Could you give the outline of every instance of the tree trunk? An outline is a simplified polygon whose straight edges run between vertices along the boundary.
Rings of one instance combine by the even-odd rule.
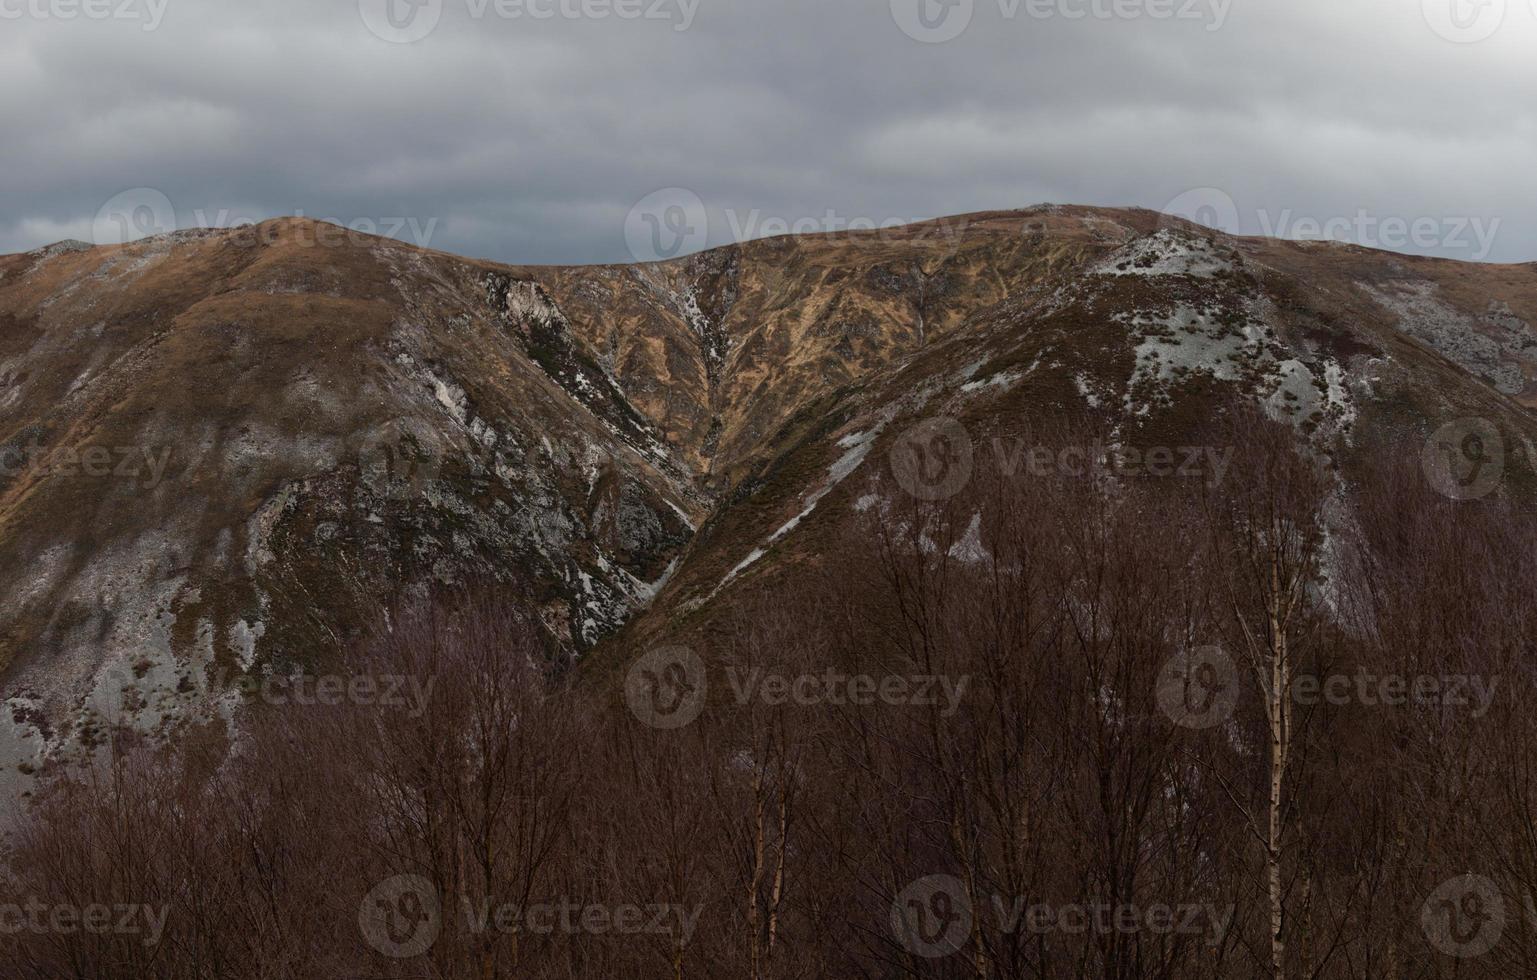
[[[1282,613],[1283,593],[1279,555],[1273,555],[1271,563],[1271,598],[1269,611],[1271,646],[1271,681],[1269,718],[1271,733],[1270,774],[1267,845],[1267,875],[1270,910],[1271,972],[1274,980],[1284,980],[1285,954],[1281,858],[1283,825],[1282,792],[1287,760],[1290,715],[1287,694],[1289,683],[1288,653]]]

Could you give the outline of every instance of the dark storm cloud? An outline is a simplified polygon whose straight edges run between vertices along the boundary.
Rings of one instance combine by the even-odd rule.
[[[1537,154],[1536,0],[620,0],[0,0],[0,252],[176,225],[223,224],[300,212],[459,252],[524,263],[625,260],[780,230],[855,227],[1047,201],[1189,207],[1244,232],[1339,237],[1408,251],[1513,261],[1537,258],[1537,198],[1530,190]]]

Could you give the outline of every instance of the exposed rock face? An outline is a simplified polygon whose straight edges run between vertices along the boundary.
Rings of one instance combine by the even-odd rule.
[[[11,783],[47,747],[82,743],[121,720],[149,730],[229,709],[232,677],[323,662],[392,593],[482,578],[518,581],[548,626],[552,646],[579,657],[626,629],[625,640],[662,633],[670,617],[729,601],[733,590],[814,558],[826,528],[868,505],[868,479],[904,428],[932,415],[960,419],[980,447],[1024,421],[1087,415],[1127,444],[1172,440],[1225,396],[1250,397],[1340,462],[1461,415],[1481,415],[1528,435],[1537,394],[1537,269],[1423,261],[1347,247],[1228,238],[1142,212],[1049,207],[969,216],[878,233],[763,240],[652,266],[505,268],[286,220],[238,231],[185,232],[112,248],[67,243],[0,260],[0,619],[0,777]],[[1530,480],[1531,460],[1515,459],[1512,481]]]

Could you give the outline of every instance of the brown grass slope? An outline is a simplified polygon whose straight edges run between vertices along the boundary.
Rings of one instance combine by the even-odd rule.
[[[117,247],[46,249],[0,259],[0,582],[0,678],[12,706],[7,764],[119,720],[161,728],[205,709],[234,675],[318,663],[364,624],[374,603],[402,590],[488,578],[518,583],[562,651],[630,650],[706,619],[741,587],[787,588],[858,508],[880,507],[892,444],[916,420],[943,415],[963,422],[985,466],[996,443],[1066,419],[1124,445],[1185,445],[1237,398],[1261,405],[1345,472],[1362,453],[1415,451],[1441,422],[1474,415],[1495,420],[1510,437],[1507,494],[1531,487],[1531,407],[1537,399],[1537,267],[1465,265],[1332,245],[1228,238],[1147,212],[1049,206],[952,218],[890,231],[761,240],[654,265],[567,268],[496,266],[292,219],[239,230],[182,233]]]

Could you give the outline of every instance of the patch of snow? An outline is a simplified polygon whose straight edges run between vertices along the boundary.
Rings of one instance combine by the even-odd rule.
[[[847,452],[829,467],[830,483],[821,491],[815,494],[812,506],[834,486],[849,476],[864,460],[884,426],[884,422],[865,433],[854,433],[839,440],[837,444],[840,448],[846,448]]]
[[[27,719],[41,714],[42,705],[40,701],[24,695],[19,695],[0,702],[0,799],[16,805],[12,812],[19,812],[21,795],[29,790],[33,781],[33,775],[25,770],[41,766],[47,747],[46,739],[37,726]]]
[[[676,503],[669,498],[663,497],[663,501],[672,509],[683,522],[687,528],[691,531],[697,530],[696,526],[685,511]]]
[[[651,602],[673,576],[677,569],[680,559],[675,557],[655,581],[648,583],[642,583],[639,592],[646,602]]]
[[[1129,320],[1133,330],[1143,333],[1143,339],[1135,350],[1136,363],[1124,401],[1126,410],[1145,415],[1151,406],[1134,404],[1132,389],[1148,382],[1168,382],[1187,372],[1206,373],[1219,380],[1234,381],[1239,380],[1244,362],[1252,363],[1265,356],[1263,335],[1258,325],[1250,321],[1238,329],[1214,321],[1202,310],[1180,304],[1171,316],[1136,315]]]
[[[1324,378],[1321,382],[1308,365],[1297,359],[1288,359],[1276,365],[1275,389],[1262,403],[1267,414],[1275,419],[1297,423],[1311,419],[1323,426],[1342,431],[1347,435],[1356,415],[1356,410],[1344,385],[1344,374],[1338,363],[1331,360],[1325,363],[1323,370]]]
[[[958,374],[955,379],[958,383],[968,381],[973,378],[978,371],[987,363],[988,358],[982,358],[971,363],[964,368]]]
[[[1208,240],[1164,229],[1152,235],[1137,240],[1112,254],[1092,270],[1096,274],[1110,276],[1132,276],[1151,277],[1183,275],[1206,279],[1233,269],[1231,258],[1221,252]]]
[[[1136,232],[1119,222],[1096,215],[1088,215],[1080,218],[1080,224],[1100,238],[1118,242],[1124,242],[1135,237]]]
[[[1347,386],[1347,379],[1344,369],[1337,361],[1330,359],[1325,365],[1326,398],[1329,408],[1338,408],[1338,424],[1347,431],[1352,429],[1358,416],[1358,411]]]
[[[727,574],[710,594],[711,598],[734,579],[740,572],[762,557],[768,547],[795,528],[813,512],[822,499],[860,466],[889,419],[884,417],[868,431],[858,431],[841,437],[836,444],[847,451],[828,468],[828,480],[804,499],[802,510],[772,533],[763,545],[757,548]]]
[[[456,384],[439,378],[435,375],[429,374],[436,400],[459,424],[466,424],[468,417],[468,397],[464,390]]]
[[[961,390],[967,393],[974,393],[989,387],[1010,388],[1024,377],[1029,372],[1004,371],[983,380],[972,381],[962,385]]]
[[[494,448],[497,443],[499,437],[497,432],[483,420],[477,417],[470,424],[470,430],[473,437],[485,448]]]
[[[968,565],[986,561],[990,556],[980,541],[980,529],[982,516],[979,511],[973,517],[963,537],[953,544],[947,553],[950,557]]]
[[[1318,409],[1320,402],[1319,394],[1313,383],[1313,376],[1306,364],[1296,359],[1289,359],[1276,364],[1276,387],[1263,403],[1271,418],[1282,419],[1289,417],[1307,418]]]
[[[254,665],[256,657],[255,644],[265,633],[265,624],[259,620],[250,626],[244,619],[236,621],[229,631],[229,641],[236,654],[239,663],[243,671],[249,671]]]
[[[1494,307],[1479,320],[1438,299],[1439,286],[1429,280],[1399,280],[1381,288],[1367,283],[1359,283],[1362,290],[1381,306],[1397,316],[1399,329],[1423,342],[1463,368],[1489,382],[1505,395],[1517,395],[1526,389],[1527,381],[1518,359],[1530,355],[1537,346],[1537,337],[1526,323]],[[1480,326],[1497,335],[1489,336]]]
[[[720,588],[737,576],[739,573],[762,557],[765,553],[764,549],[760,548],[755,548],[750,554],[731,570],[721,584],[715,591],[718,592]]]
[[[1078,371],[1073,378],[1075,388],[1084,399],[1088,407],[1096,409],[1101,407],[1102,402],[1099,394],[1094,390],[1086,373]]]

